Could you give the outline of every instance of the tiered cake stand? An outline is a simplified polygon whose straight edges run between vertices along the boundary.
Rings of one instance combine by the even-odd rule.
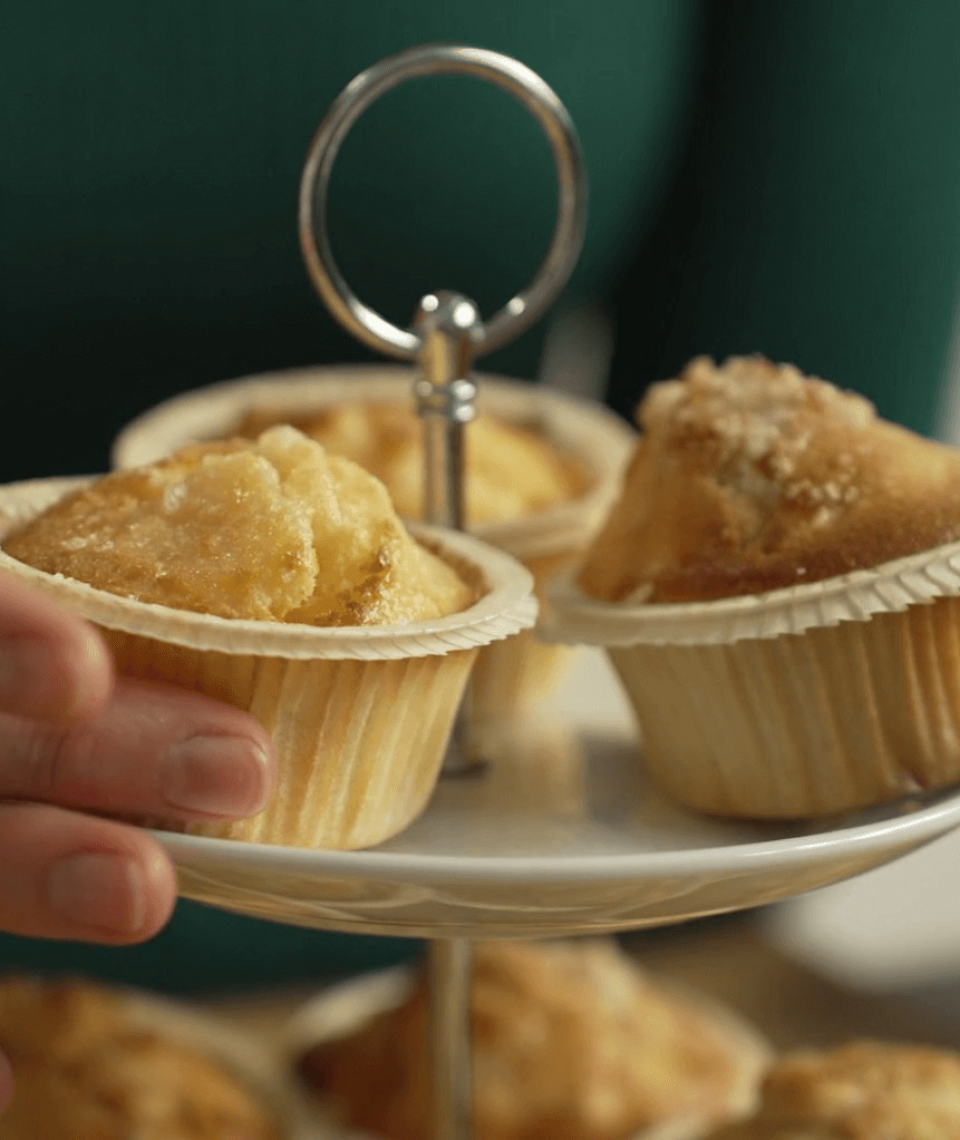
[[[355,852],[291,849],[164,833],[155,836],[175,858],[182,894],[225,909],[303,926],[358,933],[426,938],[431,947],[436,1105],[434,1140],[468,1140],[471,1128],[469,1017],[472,939],[546,937],[656,926],[772,902],[858,874],[908,852],[960,825],[960,791],[939,793],[814,826],[726,823],[700,818],[669,804],[646,784],[636,762],[636,733],[605,659],[584,650],[560,691],[530,717],[486,734],[483,766],[458,770],[452,759],[426,813],[401,835],[373,850]],[[364,343],[422,366],[415,396],[425,424],[427,497],[429,521],[461,525],[461,432],[473,414],[471,359],[508,341],[543,314],[571,272],[582,243],[586,211],[585,179],[579,142],[569,117],[552,91],[525,66],[498,54],[465,47],[429,46],[389,58],[354,79],[335,102],[312,144],[301,187],[300,230],[305,260],[319,292],[335,316]],[[453,71],[492,81],[520,100],[540,123],[552,147],[559,186],[558,214],[549,250],[533,283],[484,324],[471,300],[453,293],[424,297],[412,329],[401,331],[355,298],[334,263],[326,233],[326,188],[337,149],[355,120],[380,94],[411,77]]]

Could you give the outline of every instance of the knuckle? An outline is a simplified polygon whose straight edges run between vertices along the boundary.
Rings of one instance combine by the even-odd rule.
[[[11,788],[13,795],[53,803],[86,799],[92,790],[89,777],[94,768],[90,763],[92,741],[90,734],[77,727],[63,728],[27,721],[21,726],[20,757],[20,787]]]

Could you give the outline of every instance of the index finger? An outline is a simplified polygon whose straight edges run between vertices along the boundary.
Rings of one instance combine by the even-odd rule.
[[[112,659],[102,640],[86,622],[39,592],[9,576],[0,573],[0,710],[29,717],[61,721],[86,719],[105,705],[113,685]]]

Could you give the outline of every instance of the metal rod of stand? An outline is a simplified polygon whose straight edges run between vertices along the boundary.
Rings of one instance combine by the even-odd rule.
[[[424,519],[433,524],[463,529],[465,521],[464,429],[475,416],[476,385],[471,378],[471,358],[484,330],[478,310],[473,302],[459,293],[440,291],[422,297],[412,324],[419,336],[421,346],[418,359],[423,373],[413,386],[417,408],[423,428],[424,454]],[[461,714],[456,724],[443,766],[443,776],[459,776],[474,772],[478,768],[469,732]]]
[[[429,945],[429,972],[431,996],[431,1024],[434,1109],[432,1140],[470,1140],[473,1134],[472,1107],[472,1074],[471,1003],[474,951],[472,943],[465,939],[434,940]]]
[[[301,179],[299,222],[301,245],[307,270],[331,314],[363,343],[401,359],[418,361],[423,373],[415,386],[416,404],[424,426],[425,460],[425,519],[431,523],[462,529],[464,524],[463,429],[475,413],[476,386],[471,379],[471,360],[507,343],[542,316],[569,278],[583,242],[587,197],[583,157],[576,131],[563,105],[549,87],[523,64],[494,52],[458,45],[423,45],[381,61],[352,80],[332,106],[313,139]],[[395,327],[355,296],[336,265],[327,233],[327,193],[332,167],[342,141],[360,114],[387,90],[412,77],[447,73],[467,74],[490,81],[514,96],[536,119],[550,143],[558,185],[557,214],[547,253],[530,285],[512,298],[486,322],[482,322],[475,304],[458,293],[432,293],[421,299],[412,330]],[[471,1001],[473,976],[473,946],[464,939],[434,941],[429,950],[435,1104],[434,1140],[470,1140],[472,1129]],[[476,766],[463,720],[444,768],[444,774],[462,773]]]
[[[424,373],[414,387],[424,431],[424,515],[428,522],[462,529],[464,522],[463,426],[473,418],[476,389],[469,377],[471,354],[481,326],[476,305],[457,293],[429,294],[421,300],[413,326],[421,336],[420,362]],[[434,1099],[433,1140],[470,1140],[472,1133],[472,1060],[471,1001],[473,974],[473,946],[465,939],[432,941],[429,948],[429,970],[431,1001],[431,1041]],[[462,748],[453,747],[445,763],[445,771],[465,761]]]
[[[476,389],[469,377],[472,353],[483,327],[475,303],[455,292],[437,292],[422,298],[413,324],[421,339],[420,361],[423,376],[414,384],[417,404],[424,431],[424,516],[429,523],[464,528],[464,471],[463,428],[474,416]],[[472,1140],[472,1039],[471,1006],[474,955],[472,943],[464,939],[436,940],[429,944],[429,976],[431,999],[431,1042],[434,1100],[432,1140]],[[447,773],[458,771],[469,762],[461,720],[459,738],[449,752],[443,769]]]
[[[475,416],[476,386],[470,378],[472,356],[483,329],[478,309],[473,302],[459,293],[440,291],[422,297],[414,319],[414,328],[420,335],[421,347],[418,358],[423,373],[414,386],[417,408],[424,430],[424,517],[428,523],[464,529],[464,452],[463,429]]]

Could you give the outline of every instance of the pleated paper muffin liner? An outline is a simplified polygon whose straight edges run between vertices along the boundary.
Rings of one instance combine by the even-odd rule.
[[[248,820],[189,826],[196,833],[268,843],[349,849],[373,845],[399,832],[422,811],[436,782],[457,709],[478,649],[534,625],[537,610],[530,573],[512,558],[472,537],[435,528],[410,526],[413,533],[483,593],[472,607],[447,617],[404,625],[325,628],[272,622],[233,620],[140,602],[32,568],[0,551],[0,569],[39,589],[101,628],[122,674],[176,684],[249,710],[271,734],[278,756],[278,784],[269,805]],[[0,542],[10,532],[87,479],[34,481],[0,488]]]
[[[620,605],[585,597],[568,577],[549,588],[549,635],[563,641],[604,647],[634,708],[643,741],[642,762],[656,783],[677,802],[714,815],[777,819],[822,817],[960,783],[960,543],[953,544],[822,582],[751,597],[692,604]]]
[[[599,404],[533,384],[480,374],[478,406],[514,423],[534,425],[585,468],[590,483],[578,497],[522,518],[482,523],[472,528],[474,534],[522,561],[533,574],[538,595],[553,574],[577,560],[619,492],[621,475],[635,443],[636,433],[621,418]],[[415,370],[404,366],[339,366],[270,373],[215,385],[178,396],[146,412],[123,429],[113,448],[114,465],[127,468],[154,461],[189,442],[229,435],[251,409],[266,407],[302,416],[342,402],[388,402],[410,398]],[[484,721],[517,715],[553,689],[571,658],[570,650],[544,644],[531,632],[481,652],[471,685],[466,714],[473,720]]]

